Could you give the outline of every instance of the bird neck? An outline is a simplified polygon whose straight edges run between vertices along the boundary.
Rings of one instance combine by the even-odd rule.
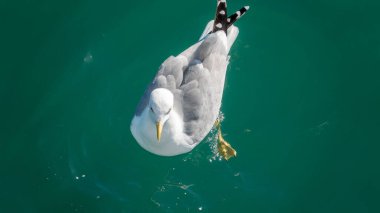
[[[178,139],[179,136],[183,134],[183,122],[178,113],[173,109],[170,113],[168,120],[163,124],[162,134],[161,137],[159,144],[164,145],[162,144],[171,143],[182,143]],[[156,124],[155,122],[149,114],[150,113],[148,109],[145,109],[141,117],[141,123],[142,131],[147,141],[157,141],[156,128]]]
[[[192,150],[196,145],[188,135],[183,132],[183,128],[184,124],[179,114],[175,111],[171,112],[169,118],[164,125],[163,128],[160,142],[157,141],[156,131],[156,127],[155,123],[152,119],[147,110],[144,110],[141,116],[135,116],[132,122],[131,129],[132,133],[136,139],[139,144],[145,149],[153,153],[160,155],[167,156],[171,156],[180,154],[188,152]]]

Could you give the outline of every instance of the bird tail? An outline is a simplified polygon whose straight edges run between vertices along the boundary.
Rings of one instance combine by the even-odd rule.
[[[217,7],[212,33],[213,33],[217,31],[222,30],[227,34],[227,29],[231,26],[232,26],[234,22],[238,20],[240,17],[244,15],[249,8],[249,6],[245,6],[240,9],[233,14],[231,16],[227,17],[227,7],[226,0],[217,0]]]

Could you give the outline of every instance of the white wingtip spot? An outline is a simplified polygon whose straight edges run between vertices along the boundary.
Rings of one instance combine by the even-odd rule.
[[[227,22],[230,22],[231,19],[229,18],[227,18]]]
[[[247,10],[249,10],[250,7],[249,6],[245,6],[243,7]]]
[[[238,11],[236,13],[238,17],[242,14],[240,13],[242,12]]]
[[[226,0],[218,0],[217,6],[218,5],[221,3],[226,3]]]
[[[225,11],[223,10],[222,9],[219,13],[219,14],[224,15],[225,15]]]
[[[218,28],[222,28],[222,24],[221,23],[217,23],[219,24],[216,24],[217,29]]]

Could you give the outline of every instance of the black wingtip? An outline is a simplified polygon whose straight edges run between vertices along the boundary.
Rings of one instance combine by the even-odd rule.
[[[233,14],[231,16],[227,17],[227,7],[226,0],[218,0],[217,3],[217,7],[216,14],[215,16],[213,29],[211,33],[218,32],[216,31],[223,30],[226,34],[228,28],[233,25],[234,21],[235,22],[248,11],[250,7],[249,6],[245,6],[240,9]]]
[[[231,26],[232,26],[234,22],[235,22],[240,18],[248,11],[250,7],[249,6],[245,6],[243,7],[227,18],[227,29]]]
[[[221,30],[223,30],[225,33],[227,30],[227,21],[226,23],[227,17],[227,7],[226,0],[218,0],[217,3],[217,7],[214,22],[213,31],[211,32],[215,32]]]

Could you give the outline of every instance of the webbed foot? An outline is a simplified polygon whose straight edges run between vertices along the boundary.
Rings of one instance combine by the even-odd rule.
[[[215,125],[218,130],[218,142],[217,146],[219,154],[226,160],[228,160],[232,157],[236,157],[237,153],[235,149],[222,137],[222,134],[221,127],[219,119],[215,122]]]

